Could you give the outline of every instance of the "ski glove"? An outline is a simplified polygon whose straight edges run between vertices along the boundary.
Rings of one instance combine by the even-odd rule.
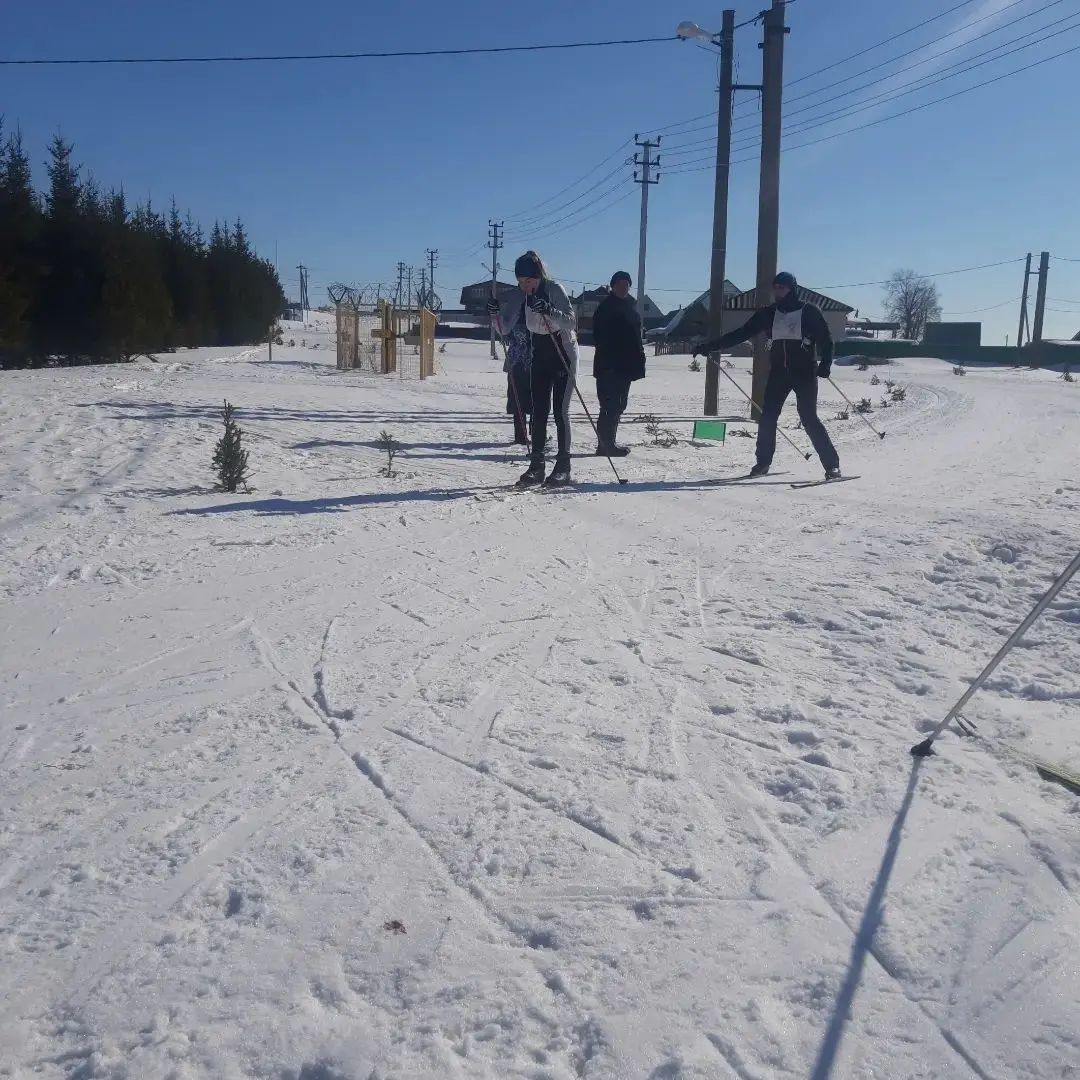
[[[554,315],[555,310],[550,302],[544,299],[534,292],[528,296],[527,301],[528,307],[534,312],[542,315],[549,316]]]
[[[500,310],[500,306],[498,300],[492,297],[487,300],[486,306],[486,310],[489,316],[495,316],[499,314]]]
[[[823,361],[819,363],[817,370],[817,376],[822,379],[829,379],[831,376],[831,362]]]

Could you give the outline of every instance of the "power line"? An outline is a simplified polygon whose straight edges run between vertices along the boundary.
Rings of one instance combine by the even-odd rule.
[[[785,84],[785,90],[791,87],[866,54],[909,34],[969,4],[975,0],[965,0],[965,2],[957,5],[936,16],[852,55]],[[878,71],[925,49],[927,44],[922,44],[871,68],[867,68],[845,78],[797,96],[785,98],[789,104],[816,96],[828,90],[873,71]],[[977,25],[997,18],[1005,12],[1029,0],[1013,0],[996,11],[963,24],[938,39],[940,42],[956,36]],[[684,127],[696,120],[714,117],[715,113],[711,112],[660,128],[652,129],[666,131],[678,127]],[[1016,23],[1046,10],[1064,0],[1055,1],[1020,17]],[[697,131],[711,129],[711,123],[676,133],[682,136]],[[976,41],[1002,31],[1007,27],[1003,26],[987,32],[972,40]],[[908,70],[913,70],[917,64],[893,73],[890,78],[903,73]]]
[[[529,231],[523,234],[516,234],[508,239],[522,242],[545,238],[558,234],[569,228],[575,227],[621,202],[633,192],[633,187],[629,188],[624,195],[601,207],[584,217],[579,217],[582,213],[619,189],[623,184],[625,180],[620,180],[590,201],[568,215],[544,227],[544,231],[537,233]],[[571,217],[579,220],[570,221]]]
[[[928,274],[918,274],[923,278],[935,278],[960,274],[1009,265],[1025,261],[1021,257],[991,263]],[[826,289],[842,289],[889,284],[889,279],[884,280],[814,286],[814,291],[820,291]]]
[[[633,158],[627,158],[574,198],[550,210],[526,219],[511,222],[512,230],[516,231],[522,228],[536,227],[538,223],[551,216],[558,213],[577,202],[609,180],[627,166]]]
[[[973,309],[965,311],[947,312],[943,312],[944,315],[954,316],[975,314],[998,309],[1010,305],[1021,302],[1022,297],[1015,297],[997,304],[991,305],[977,309]]]
[[[11,66],[112,65],[189,64],[343,60],[414,58],[532,52],[649,44],[680,40],[677,36],[669,35],[660,37],[558,43],[548,44],[458,48],[452,49],[377,51],[346,53],[159,57],[65,58],[40,58],[0,59],[0,65]]]
[[[960,3],[907,29],[882,40],[875,44],[861,49],[856,53],[834,62],[822,68],[787,83],[785,88],[799,84],[851,61],[862,57],[869,53],[887,45],[949,15],[962,8],[970,6],[976,0],[963,0]],[[1015,0],[1016,4],[1023,0]],[[1000,12],[994,12],[995,17]]]
[[[535,211],[553,201],[567,192],[572,190],[587,179],[595,172],[605,165],[632,143],[633,139],[626,139],[616,149],[586,172],[583,176],[564,187],[551,196],[529,208],[512,215],[508,215],[506,220],[511,220],[524,216],[530,215]]]
[[[1025,72],[1080,50],[1080,44],[995,77],[959,90],[953,93],[912,107],[903,111],[817,139],[785,147],[782,152],[817,145],[897,119],[907,116]],[[700,171],[714,166],[704,165],[696,168],[682,168],[666,171],[667,176],[688,172]],[[732,165],[753,161],[753,157],[732,160]],[[684,166],[711,159],[699,158],[682,163]]]
[[[961,76],[988,64],[995,63],[1017,53],[1060,36],[1063,31],[1050,34],[1003,53],[1000,49],[1066,22],[1080,18],[1075,12],[1055,22],[949,66],[944,69],[961,68],[949,74],[925,76],[863,100],[818,116],[809,117],[785,127],[785,135],[801,134],[857,114]],[[702,149],[709,145],[715,146],[715,139],[701,139],[668,151],[668,157],[676,157]],[[849,94],[842,94],[786,114],[790,116],[820,108],[829,102],[845,98]],[[735,150],[745,150],[757,145],[758,139],[752,139],[737,146]],[[854,93],[880,84],[880,79],[849,92]],[[1001,54],[975,63],[970,62],[996,52]],[[1080,27],[1080,20],[1065,29],[1072,30]],[[752,130],[750,126],[736,129],[736,133]],[[945,54],[935,54],[936,59]]]

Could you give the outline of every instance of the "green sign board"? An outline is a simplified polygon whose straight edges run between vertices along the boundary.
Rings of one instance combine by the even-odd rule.
[[[693,433],[693,440],[714,440],[722,442],[726,442],[726,423],[721,421],[707,420],[696,420],[694,424]]]

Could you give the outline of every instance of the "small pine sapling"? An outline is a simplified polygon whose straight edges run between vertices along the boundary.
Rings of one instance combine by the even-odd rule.
[[[880,403],[880,409],[887,409],[891,407],[892,403],[887,396],[883,396]]]
[[[858,371],[868,371],[870,366],[868,362],[863,361],[858,364]]]
[[[728,434],[734,437],[749,438],[754,438],[754,433],[746,429],[736,429],[728,432]]]
[[[850,419],[850,411],[846,408],[842,408],[836,415],[834,419],[837,421],[845,421]]]
[[[1060,377],[1063,381],[1071,383],[1075,381],[1074,377],[1071,373],[1069,365],[1066,364]]]
[[[894,384],[889,384],[889,396],[893,402],[902,402],[906,400],[906,388],[898,386]]]
[[[691,372],[701,372],[701,366],[700,359],[694,356],[688,366]]]
[[[399,445],[390,433],[384,429],[380,434],[377,445],[387,454],[387,466],[380,472],[390,479],[396,475],[393,469],[393,462],[400,449]]]
[[[856,413],[864,414],[872,412],[873,408],[871,400],[868,398],[862,398],[855,407]]]
[[[894,380],[890,380],[886,379],[885,384],[887,390],[892,391],[896,384]]]
[[[959,376],[965,376],[967,372],[966,373],[966,368],[962,365],[957,365],[953,367],[953,374]]]
[[[247,490],[250,475],[248,471],[248,451],[242,447],[242,432],[233,419],[234,413],[233,406],[225,400],[222,412],[224,427],[223,435],[216,445],[213,460],[213,466],[217,472],[220,489],[230,493],[235,493],[241,485]]]
[[[875,386],[879,385],[881,382],[881,380],[877,374],[874,374],[871,378],[870,385]]]

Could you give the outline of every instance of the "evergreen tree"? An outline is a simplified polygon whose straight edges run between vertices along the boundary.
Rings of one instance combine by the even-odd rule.
[[[57,355],[69,363],[88,362],[96,358],[100,335],[96,324],[100,307],[101,285],[100,264],[88,249],[89,234],[78,167],[72,161],[73,146],[57,134],[50,147],[50,158],[47,168],[49,188],[46,194],[42,249],[47,268],[31,310],[31,341],[37,364],[44,362]],[[88,202],[91,209],[97,200],[91,198]]]
[[[26,362],[30,330],[30,308],[36,295],[42,270],[38,249],[42,220],[40,206],[33,189],[30,163],[23,146],[21,133],[17,129],[8,139],[0,153],[0,367],[19,366]]]
[[[223,490],[234,494],[242,484],[246,487],[249,478],[248,469],[248,451],[242,447],[242,431],[233,421],[233,406],[226,399],[222,412],[224,427],[223,435],[216,445],[213,461],[218,476],[219,486]]]
[[[103,329],[107,355],[115,361],[127,361],[137,354],[147,354],[169,346],[173,336],[173,305],[162,274],[157,220],[148,207],[138,209],[129,222],[122,191],[110,198],[102,304]]]

